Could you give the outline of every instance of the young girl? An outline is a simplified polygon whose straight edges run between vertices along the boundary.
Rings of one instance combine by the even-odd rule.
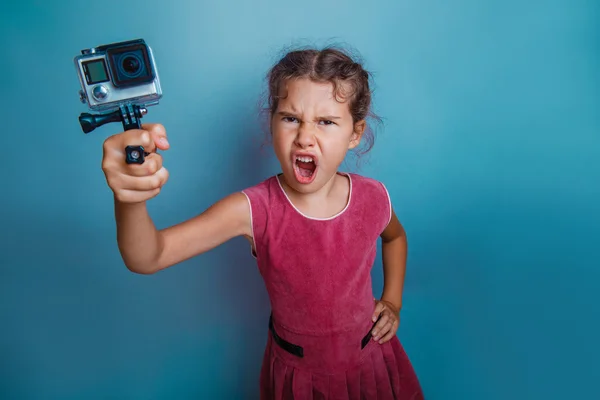
[[[349,150],[357,148],[361,141],[370,139],[366,119],[370,113],[371,97],[368,72],[341,50],[329,48],[322,50],[297,50],[285,55],[269,72],[269,106],[270,128],[275,153],[281,165],[281,172],[252,187],[225,197],[194,218],[162,230],[156,230],[144,203],[158,194],[169,176],[156,149],[168,150],[166,130],[160,125],[144,125],[143,130],[130,130],[108,138],[104,144],[103,171],[115,197],[117,236],[119,248],[126,266],[135,273],[151,274],[210,250],[234,237],[242,235],[247,238],[270,297],[272,310],[260,381],[261,399],[422,399],[423,395],[417,377],[396,335],[399,323],[407,250],[406,235],[392,208],[388,192],[381,182],[355,174],[339,172],[338,168]],[[379,236],[381,237],[384,272],[384,291],[379,301],[373,297],[370,276]],[[128,145],[142,145],[150,154],[143,164],[125,164],[124,148]]]

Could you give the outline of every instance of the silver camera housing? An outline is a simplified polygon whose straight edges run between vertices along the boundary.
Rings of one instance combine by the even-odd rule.
[[[81,103],[87,103],[90,110],[101,112],[118,110],[122,105],[136,105],[142,107],[146,107],[158,104],[162,96],[162,91],[158,71],[152,50],[142,38],[128,41],[113,43],[83,50],[74,60],[81,87],[79,92]]]

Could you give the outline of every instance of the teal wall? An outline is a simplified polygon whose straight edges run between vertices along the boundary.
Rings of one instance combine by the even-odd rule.
[[[72,59],[82,48],[143,36],[155,51],[166,96],[144,119],[165,124],[172,148],[163,157],[172,177],[160,196],[150,202],[152,217],[160,228],[196,215],[222,196],[256,183],[278,170],[273,154],[262,149],[255,104],[262,92],[264,73],[286,45],[345,42],[357,48],[376,77],[375,107],[385,121],[372,152],[359,171],[386,182],[409,236],[410,252],[400,335],[429,399],[560,399],[593,398],[600,376],[599,313],[598,299],[600,226],[600,7],[593,1],[375,1],[368,7],[364,1],[244,2],[143,1],[59,2],[22,0],[0,5],[1,71],[0,300],[0,399],[251,399],[255,397],[269,309],[266,294],[245,240],[239,238],[209,253],[152,276],[133,275],[123,265],[116,246],[112,199],[100,167],[103,140],[121,126],[106,126],[86,136],[80,130],[76,116],[82,111]],[[375,290],[382,289],[381,263],[373,271]]]

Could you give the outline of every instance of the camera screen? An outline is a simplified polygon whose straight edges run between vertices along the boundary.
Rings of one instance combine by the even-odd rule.
[[[99,59],[84,63],[83,66],[85,71],[86,77],[88,84],[95,84],[101,82],[107,81],[108,77],[105,63],[103,59]]]

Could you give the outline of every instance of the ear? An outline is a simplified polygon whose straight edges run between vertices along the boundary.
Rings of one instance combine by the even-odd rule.
[[[357,121],[354,125],[354,130],[350,139],[349,145],[348,149],[353,149],[357,147],[359,145],[363,135],[366,129],[367,125],[365,120]]]

